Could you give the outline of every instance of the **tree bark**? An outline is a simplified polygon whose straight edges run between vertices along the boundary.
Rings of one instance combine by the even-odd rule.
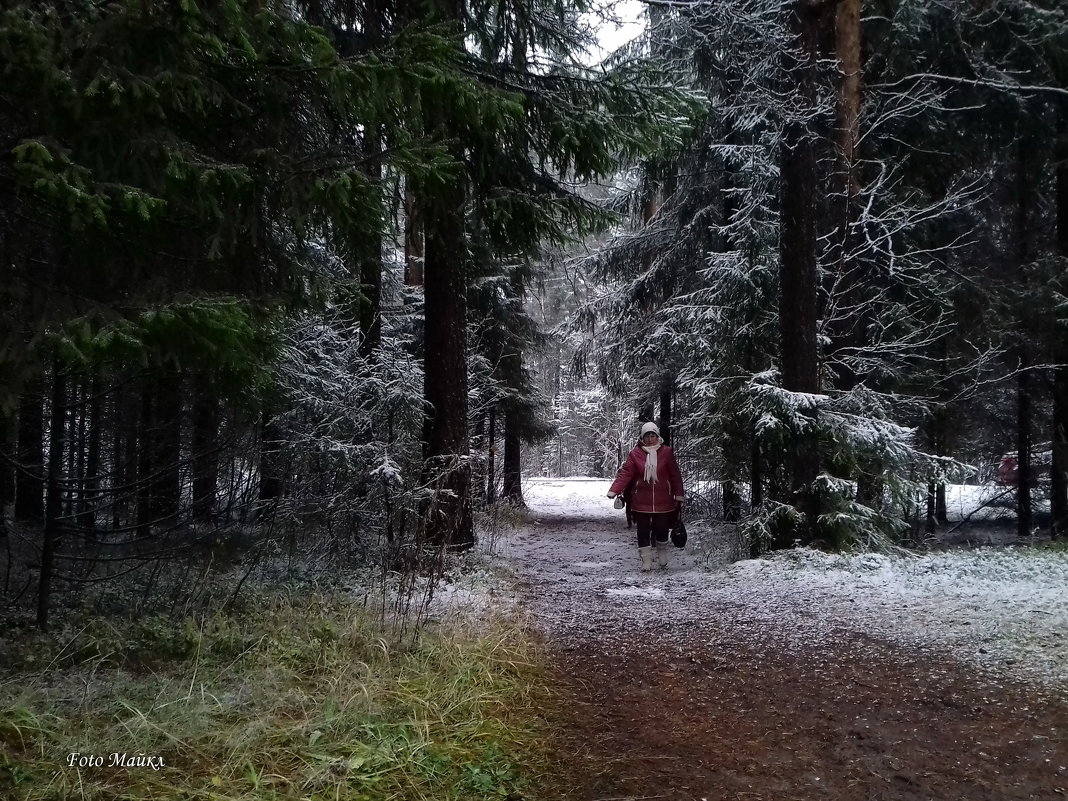
[[[207,383],[202,379],[197,382],[193,414],[192,449],[193,470],[192,489],[193,493],[192,504],[193,518],[199,522],[206,522],[211,519],[215,506],[218,490],[219,446],[218,438],[219,418],[219,404]]]
[[[861,0],[840,0],[836,9],[835,32],[835,42],[840,75],[837,97],[837,143],[841,174],[843,179],[842,189],[849,204],[859,191],[859,184],[855,171],[857,146],[859,139],[859,120],[863,102]]]
[[[373,234],[364,233],[365,240],[361,243],[360,266],[361,291],[364,296],[364,301],[361,305],[360,323],[361,343],[359,351],[366,358],[371,358],[378,352],[381,341],[382,252],[382,237],[377,231]],[[381,135],[376,131],[365,134],[365,156],[368,160],[365,170],[371,182],[377,187],[382,179],[382,165],[380,157],[382,146]]]
[[[672,400],[674,384],[672,377],[665,377],[662,384],[660,394],[660,421],[659,425],[660,433],[665,445],[671,446],[672,442],[671,430],[672,428]]]
[[[78,519],[78,525],[87,530],[93,529],[96,524],[96,507],[99,502],[98,494],[101,441],[103,427],[101,389],[101,381],[95,376],[89,385],[89,392],[84,413],[87,426],[87,450],[85,470],[81,483],[80,513]]]
[[[64,440],[67,432],[65,416],[67,411],[65,379],[60,370],[57,361],[53,374],[51,401],[51,415],[46,486],[46,502],[37,603],[37,625],[42,631],[47,630],[49,622],[50,601],[54,574],[55,551],[59,540],[60,517],[62,513],[63,496],[60,478],[63,472]]]
[[[1032,428],[1031,365],[1031,334],[1025,311],[1022,315],[1017,325],[1017,414],[1016,426],[1017,446],[1017,490],[1016,495],[1017,535],[1022,538],[1030,536],[1033,528],[1032,495],[1033,472],[1031,465]],[[1017,190],[1016,229],[1018,256],[1018,280],[1025,294],[1028,288],[1026,266],[1031,257],[1031,223],[1030,219],[1031,193],[1028,146],[1022,137],[1017,143]]]
[[[781,262],[780,313],[783,388],[794,393],[815,394],[818,389],[817,311],[817,267],[816,262],[818,185],[814,135],[802,120],[787,121],[783,135],[781,165],[781,215],[780,258]],[[786,546],[798,533],[803,543],[814,539],[819,505],[813,486],[819,470],[818,439],[813,432],[815,420],[809,420],[806,432],[795,432],[790,456],[792,501],[804,518],[803,531],[787,534],[775,545]],[[795,38],[794,46],[785,56],[788,76],[797,83],[797,92],[805,108],[814,108],[818,29],[818,18],[806,5],[794,4],[789,12],[791,25]],[[797,414],[812,418],[817,412],[811,408]]]
[[[1022,538],[1030,536],[1033,528],[1031,447],[1032,435],[1032,403],[1028,365],[1023,361],[1017,376],[1017,422],[1016,420],[1018,479],[1016,497],[1017,525],[1017,535]]]
[[[930,479],[927,484],[926,499],[925,532],[929,535],[933,535],[937,528],[936,509],[936,482]]]
[[[1062,339],[1055,353],[1058,366],[1053,369],[1053,409],[1052,430],[1051,535],[1054,539],[1068,534],[1068,348]],[[1056,156],[1055,206],[1058,253],[1062,259],[1068,260],[1068,111],[1061,109],[1058,114],[1058,140],[1055,152]]]
[[[179,513],[181,492],[179,467],[180,451],[180,427],[181,391],[177,372],[152,377],[143,381],[138,440],[138,479],[137,534],[140,539],[150,537],[152,525],[165,525],[173,522]]]
[[[283,464],[283,456],[280,448],[281,432],[277,419],[265,412],[261,419],[258,501],[254,517],[258,521],[267,522],[273,519],[279,499],[283,497],[285,489],[284,482],[285,470]]]
[[[404,278],[406,286],[417,287],[422,287],[424,283],[424,264],[425,260],[423,226],[418,203],[410,181],[406,181],[404,193],[405,225],[404,245],[405,251],[405,263]]]
[[[14,419],[0,410],[0,540],[7,535],[7,506],[14,498],[14,475],[9,459],[13,460],[16,454],[16,446]]]
[[[363,232],[359,246],[360,252],[360,282],[365,301],[361,306],[360,324],[361,338],[360,354],[367,358],[372,358],[379,350],[381,339],[382,251],[383,240],[379,228],[375,227],[372,232]],[[382,133],[378,126],[367,125],[365,129],[363,154],[366,165],[364,170],[373,186],[380,187],[382,180]],[[373,51],[381,45],[385,22],[380,0],[364,0],[363,31],[366,47]],[[354,15],[350,9],[349,26],[355,25]]]
[[[43,525],[44,517],[43,400],[43,384],[39,377],[27,383],[19,404],[18,417],[18,443],[14,517],[19,522],[31,525]]]
[[[497,411],[495,406],[490,408],[489,413],[488,427],[487,472],[486,499],[488,504],[492,504],[496,502],[496,483],[495,479],[496,463],[496,425]]]
[[[1068,534],[1068,465],[1068,369],[1062,366],[1054,369],[1053,406],[1053,416],[1051,478],[1051,538],[1057,539]]]
[[[428,477],[438,481],[439,492],[427,522],[427,536],[430,543],[461,549],[473,545],[473,524],[470,500],[470,477],[467,408],[466,304],[467,276],[464,212],[466,191],[463,178],[453,177],[438,184],[432,192],[419,193],[427,209],[425,232],[426,266],[425,277],[424,395],[429,411],[424,427],[424,455]],[[453,154],[460,161],[460,154]]]
[[[509,410],[505,415],[505,427],[503,465],[503,476],[502,489],[503,495],[512,505],[523,508],[525,504],[522,492],[521,475],[522,471],[521,452],[522,446],[520,413],[514,410]]]
[[[750,511],[756,511],[763,503],[764,490],[763,486],[764,480],[763,472],[762,455],[759,441],[753,435],[750,453]]]

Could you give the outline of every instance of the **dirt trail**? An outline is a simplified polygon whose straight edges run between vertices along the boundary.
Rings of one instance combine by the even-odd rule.
[[[514,561],[530,609],[545,635],[564,695],[557,742],[562,794],[584,801],[664,799],[722,801],[806,801],[810,799],[847,799],[859,801],[1002,801],[1068,798],[1068,712],[1063,703],[1012,683],[993,684],[950,656],[915,651],[873,638],[858,627],[825,622],[815,599],[780,598],[772,614],[760,594],[750,595],[697,569],[692,556],[677,551],[667,572],[639,573],[633,532],[617,519],[543,516],[502,545],[501,553]]]

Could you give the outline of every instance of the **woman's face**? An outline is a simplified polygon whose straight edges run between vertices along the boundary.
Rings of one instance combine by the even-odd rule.
[[[657,444],[659,439],[659,435],[651,431],[644,434],[642,438],[643,444],[647,446],[651,446]]]

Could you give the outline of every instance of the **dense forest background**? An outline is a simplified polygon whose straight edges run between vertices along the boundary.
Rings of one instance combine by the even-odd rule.
[[[611,476],[641,421],[655,418],[680,455],[700,513],[737,524],[751,552],[817,541],[831,547],[917,542],[943,520],[946,481],[987,480],[1001,453],[1016,453],[1013,499],[1019,535],[1063,534],[1068,523],[1068,309],[1068,13],[1058,1],[740,0],[646,3],[645,34],[593,67],[587,53],[606,10],[570,0],[296,0],[111,0],[29,3],[0,0],[0,295],[0,591],[12,610],[31,610],[43,629],[59,597],[129,608],[188,608],[214,571],[271,561],[411,567],[425,554],[469,546],[501,502],[522,506],[521,474]]]

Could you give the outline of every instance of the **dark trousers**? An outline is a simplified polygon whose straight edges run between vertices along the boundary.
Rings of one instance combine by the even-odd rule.
[[[655,536],[656,541],[662,543],[668,541],[670,531],[674,516],[672,512],[658,513],[633,512],[633,516],[636,520],[638,541],[639,547],[647,547],[651,545],[651,535]]]

